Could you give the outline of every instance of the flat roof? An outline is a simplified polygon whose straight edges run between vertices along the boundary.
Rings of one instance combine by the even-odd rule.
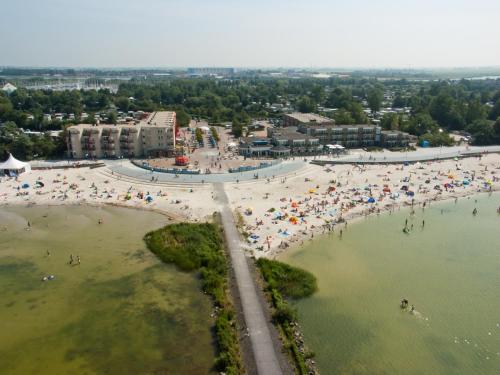
[[[304,123],[313,122],[319,123],[330,122],[330,123],[334,122],[334,120],[314,113],[309,113],[293,112],[295,113],[285,114],[285,116],[291,117],[299,121]]]
[[[96,128],[119,127],[172,127],[175,123],[176,113],[172,111],[160,111],[158,112],[153,112],[148,115],[146,119],[139,121],[138,123],[134,122],[119,123],[115,125],[113,124],[99,124],[95,125],[82,123],[83,124],[73,125],[68,128],[79,128],[83,129],[88,128]]]

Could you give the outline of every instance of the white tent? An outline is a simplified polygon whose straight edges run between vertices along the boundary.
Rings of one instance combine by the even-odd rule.
[[[9,154],[9,158],[4,162],[0,164],[0,171],[4,171],[4,173],[9,174],[22,174],[20,173],[31,171],[31,166],[27,163],[18,160],[11,154]]]

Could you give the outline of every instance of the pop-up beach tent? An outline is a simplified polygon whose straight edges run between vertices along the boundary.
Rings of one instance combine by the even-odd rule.
[[[2,172],[6,174],[11,176],[20,174],[31,170],[31,168],[29,164],[18,160],[11,154],[9,154],[9,158],[4,162],[0,164],[0,172]]]

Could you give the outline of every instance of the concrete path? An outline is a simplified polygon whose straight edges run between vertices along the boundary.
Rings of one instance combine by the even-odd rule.
[[[384,150],[380,152],[366,152],[361,150],[353,151],[346,155],[340,155],[339,157],[323,156],[314,158],[313,164],[358,164],[393,163],[416,162],[423,162],[428,161],[452,159],[456,157],[475,156],[479,154],[487,152],[492,153],[496,153],[500,152],[500,146],[472,146],[468,147],[462,146],[454,146],[452,147],[419,148],[415,151],[405,152],[393,152],[388,150]]]
[[[152,172],[139,167],[126,160],[106,160],[107,167],[114,172],[120,174],[128,176],[133,178],[151,181],[152,177],[157,178],[161,182],[184,183],[217,183],[243,181],[256,181],[253,175],[258,174],[259,180],[292,173],[297,171],[307,165],[301,157],[296,160],[292,160],[280,162],[268,167],[251,171],[236,173],[220,173],[192,175],[178,175],[178,177],[174,174],[159,172]]]
[[[255,284],[252,278],[242,246],[237,229],[233,214],[229,207],[229,202],[222,183],[214,184],[216,197],[217,201],[221,203],[221,218],[228,246],[232,264],[241,301],[246,325],[249,331],[251,343],[257,370],[259,375],[274,375],[283,374],[279,362],[264,313],[264,308],[258,296]]]

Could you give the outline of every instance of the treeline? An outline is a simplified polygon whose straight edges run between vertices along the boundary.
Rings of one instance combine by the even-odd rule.
[[[31,160],[37,157],[43,157],[48,159],[61,157],[64,153],[66,149],[66,145],[64,137],[53,137],[47,133],[35,136],[30,136],[24,133],[18,128],[14,122],[9,121],[3,124],[0,128],[0,160],[2,161],[7,158],[8,153],[12,153],[17,158],[24,160]]]
[[[187,126],[192,117],[206,119],[211,123],[232,122],[235,135],[242,136],[244,127],[256,118],[280,117],[283,109],[322,113],[335,119],[337,124],[367,123],[375,119],[380,120],[382,128],[405,131],[430,141],[432,146],[452,144],[447,133],[451,131],[468,131],[476,144],[500,143],[500,80],[423,81],[395,80],[381,80],[362,78],[296,79],[288,78],[236,77],[229,79],[172,77],[160,79],[133,79],[120,85],[117,94],[106,90],[56,91],[19,89],[9,95],[0,91],[0,123],[12,121],[20,128],[41,131],[62,129],[67,124],[83,122],[95,122],[95,115],[100,114],[100,119],[111,123],[116,122],[118,112],[166,110],[176,110],[179,126]],[[386,107],[410,109],[379,115],[381,109]],[[59,113],[65,116],[61,119],[49,119],[45,115]],[[88,116],[84,119],[80,118],[83,112]]]

